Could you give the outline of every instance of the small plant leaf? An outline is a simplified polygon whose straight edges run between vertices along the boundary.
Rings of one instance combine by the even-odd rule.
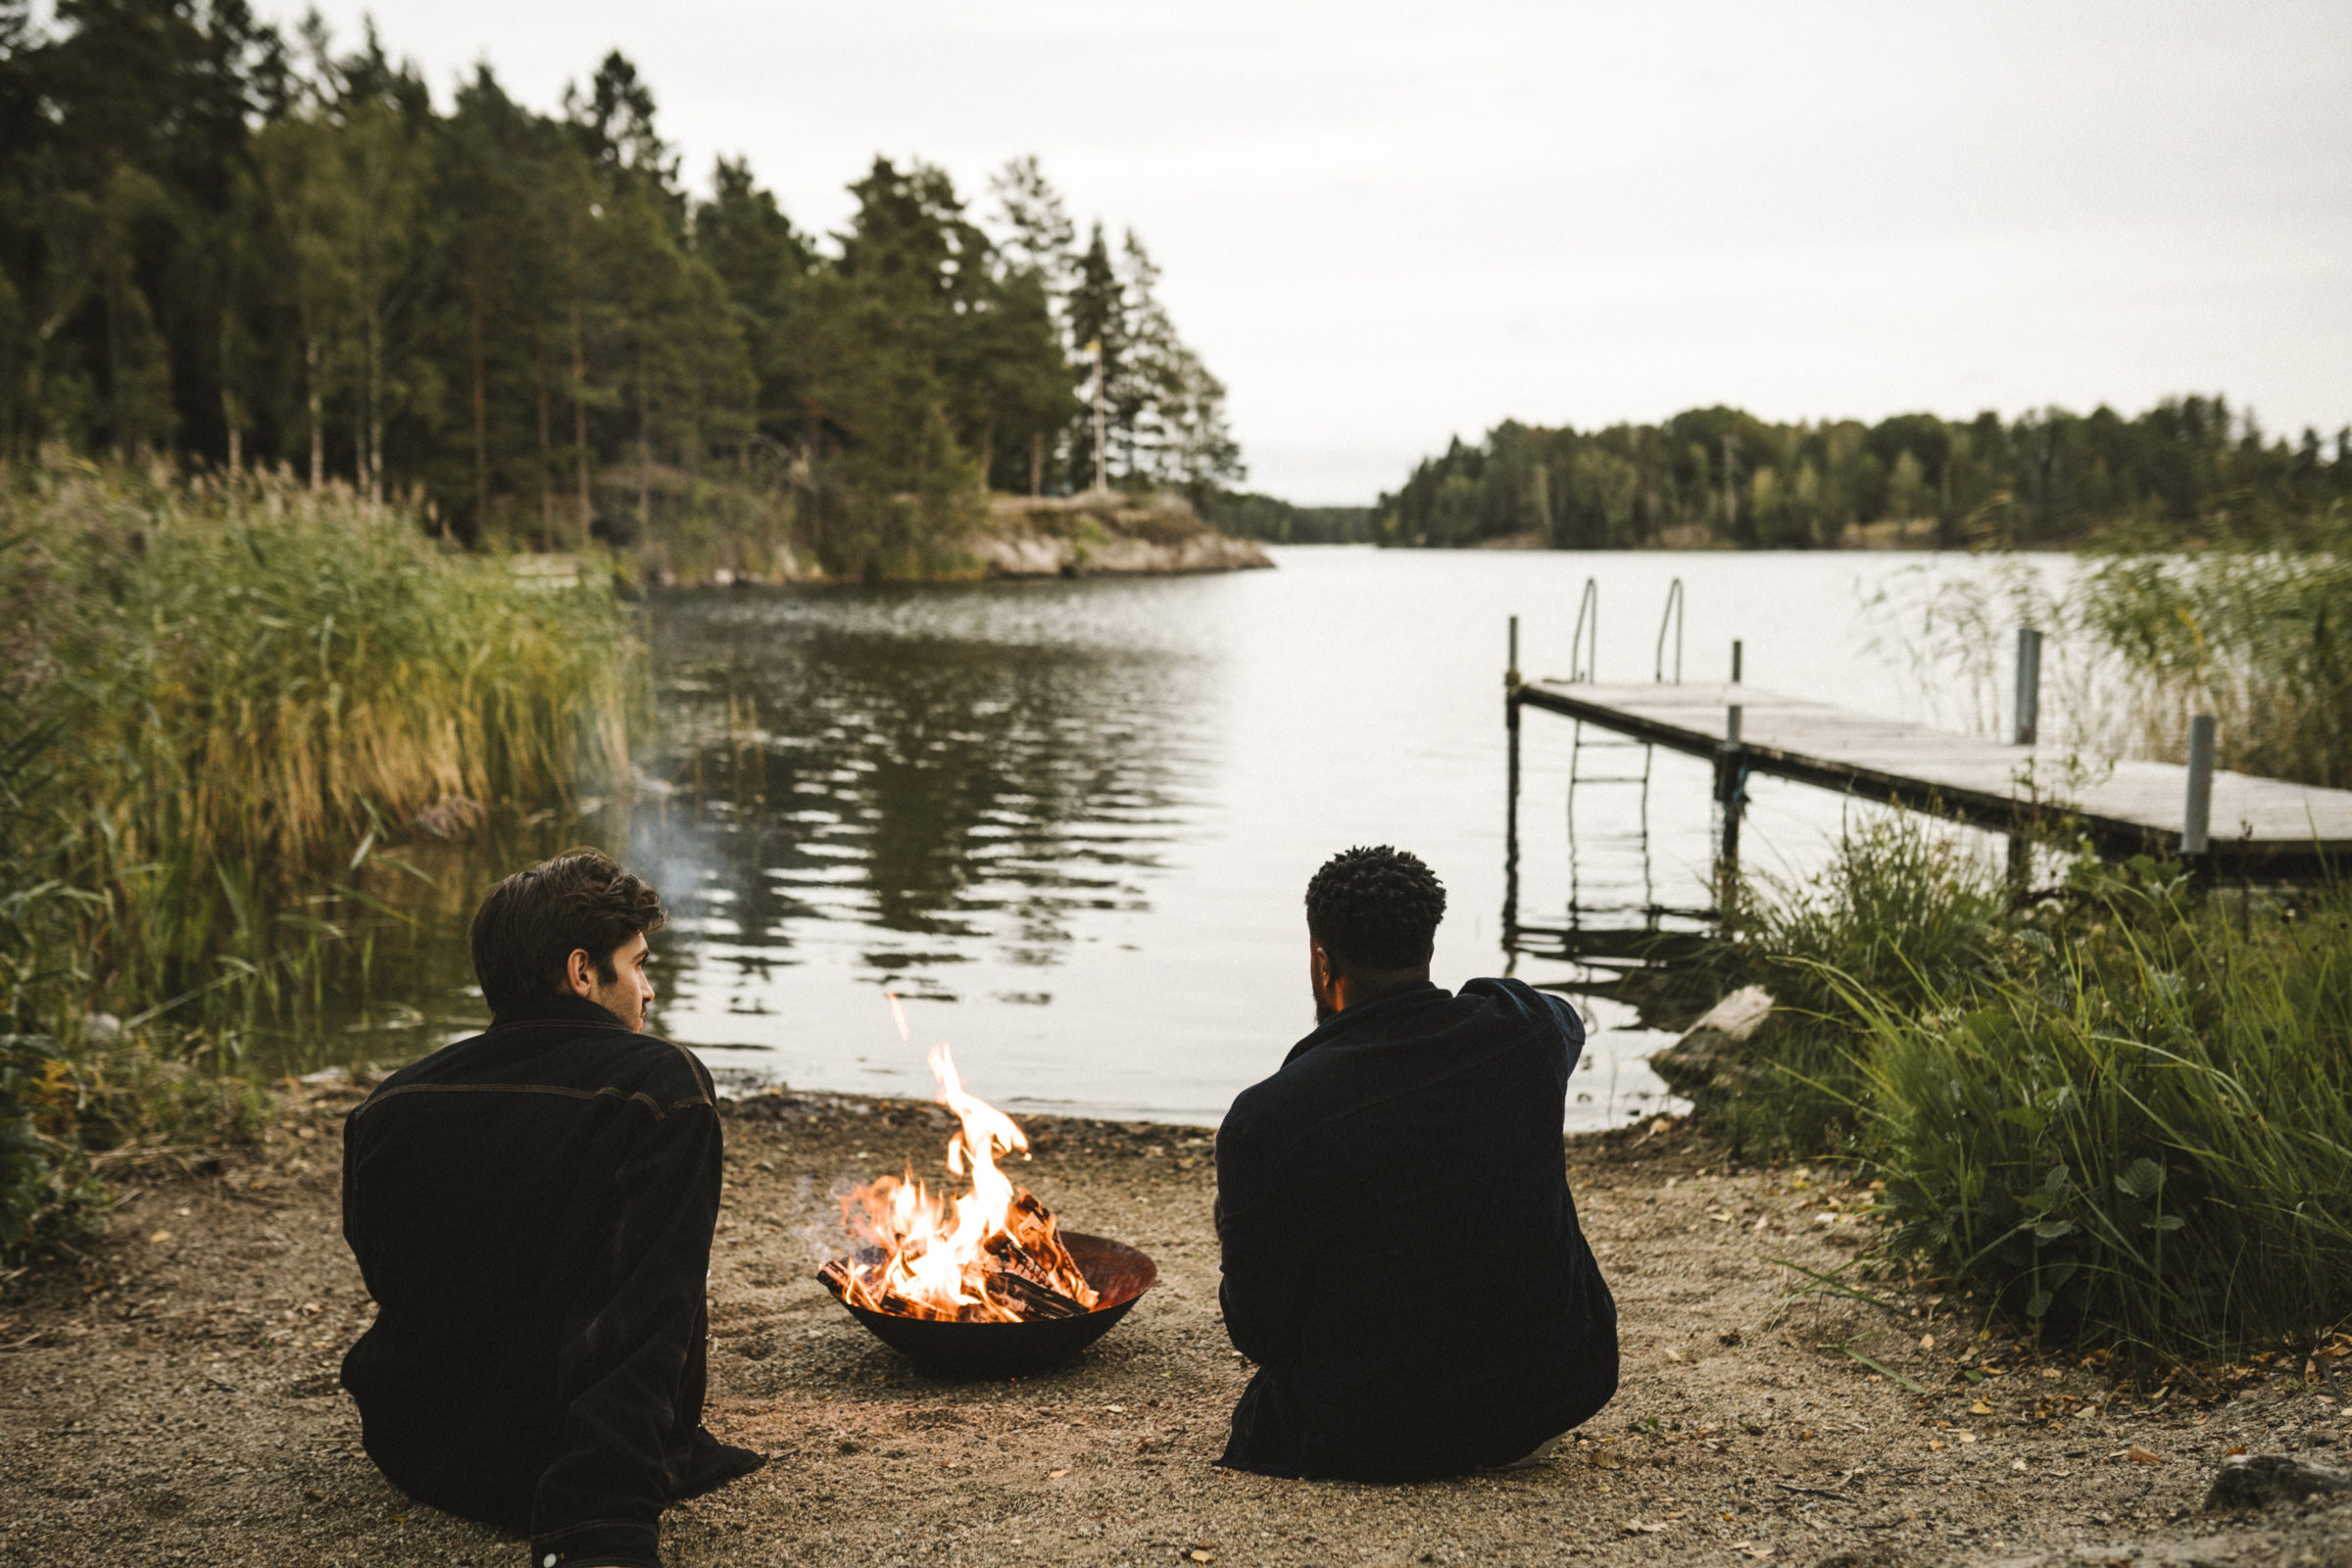
[[[2164,1176],[2163,1168],[2154,1161],[2141,1155],[2130,1162],[2116,1178],[2116,1186],[2127,1196],[2145,1200],[2153,1198],[2162,1187]]]

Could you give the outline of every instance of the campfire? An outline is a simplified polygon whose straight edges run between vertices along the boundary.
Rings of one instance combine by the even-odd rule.
[[[1074,1316],[1094,1308],[1101,1298],[1065,1247],[1054,1215],[1026,1188],[1016,1188],[996,1163],[1000,1153],[1028,1155],[1028,1139],[1011,1119],[964,1090],[947,1045],[931,1052],[928,1062],[940,1086],[939,1098],[960,1120],[947,1151],[947,1170],[969,1181],[971,1191],[949,1198],[913,1178],[881,1177],[844,1199],[844,1227],[866,1245],[866,1250],[826,1264],[821,1277],[846,1303],[897,1316],[971,1322],[1010,1322]]]
[[[970,1376],[1014,1376],[1069,1359],[1109,1330],[1155,1281],[1156,1269],[1147,1254],[1117,1242],[1061,1230],[1052,1211],[999,1168],[1000,1156],[1029,1156],[1029,1140],[1011,1119],[965,1090],[945,1044],[929,1054],[941,1101],[959,1122],[947,1150],[947,1170],[969,1188],[962,1192],[934,1191],[912,1175],[881,1177],[851,1194],[843,1202],[844,1227],[863,1246],[823,1265],[818,1278],[875,1335],[934,1372]],[[903,1037],[905,1016],[891,998]]]

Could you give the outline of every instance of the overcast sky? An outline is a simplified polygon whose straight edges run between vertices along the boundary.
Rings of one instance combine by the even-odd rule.
[[[1252,486],[1304,503],[1362,503],[1398,483],[1418,457],[1504,418],[1589,426],[1724,401],[1775,419],[2112,404],[2132,413],[2167,392],[2222,390],[2277,428],[2352,422],[2352,4],[1552,4],[1050,0],[911,4],[387,0],[372,9],[390,51],[416,59],[439,93],[485,58],[516,97],[546,109],[613,46],[637,61],[698,185],[717,153],[742,153],[805,230],[843,224],[847,184],[877,152],[943,165],[970,194],[1010,155],[1037,153],[1078,216],[1137,229],[1159,263],[1176,323],[1225,382]],[[362,6],[322,7],[344,38],[357,37]]]

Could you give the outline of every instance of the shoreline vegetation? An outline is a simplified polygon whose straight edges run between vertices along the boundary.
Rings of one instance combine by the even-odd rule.
[[[357,924],[399,918],[404,882],[424,876],[401,848],[563,805],[588,789],[627,790],[647,705],[640,647],[608,578],[559,590],[517,577],[500,558],[447,551],[402,510],[257,474],[233,485],[72,463],[0,471],[0,1258],[73,1238],[103,1218],[106,1175],[147,1164],[205,1159],[211,1147],[249,1138],[270,1107],[250,1049],[258,1030],[295,1028],[315,1016],[331,958],[365,973],[368,943],[348,941]]]
[[[2201,892],[2185,868],[2143,858],[2119,866],[2081,857],[2048,886],[2019,891],[1950,837],[1916,819],[1876,818],[1853,831],[1828,868],[1801,883],[1755,887],[1710,968],[1725,984],[1762,984],[1778,1002],[1750,1041],[1678,1085],[1736,1157],[1830,1159],[1870,1181],[1886,1245],[1844,1284],[1868,1293],[1871,1279],[1936,1280],[2036,1338],[2119,1353],[2160,1382],[2175,1368],[2260,1349],[2308,1354],[2352,1321],[2352,1223],[2338,1196],[2352,1184],[2352,886]]]
[[[1910,816],[1867,814],[1814,878],[1746,886],[1712,960],[1681,985],[1763,985],[1780,1002],[1745,1049],[1683,1087],[1734,1152],[1833,1159],[1873,1180],[1887,1245],[1866,1273],[1942,1281],[2038,1337],[2118,1353],[2155,1379],[2249,1350],[2307,1358],[2352,1321],[2352,1222],[2339,1196],[2352,1184],[2352,879],[2342,867],[2316,886],[2222,887],[2181,864],[2144,858],[2110,865],[2059,833],[2045,847],[2043,880],[2016,887],[1951,831]],[[2043,627],[2110,700],[2074,703],[2081,755],[2182,757],[2190,713],[2220,714],[2223,765],[2323,787],[2352,787],[2352,658],[2343,623],[2352,596],[2352,508],[2333,500],[2324,510],[2192,548],[2107,549],[2058,597],[2022,564],[1903,608],[1923,663],[1983,683],[2016,624]]]

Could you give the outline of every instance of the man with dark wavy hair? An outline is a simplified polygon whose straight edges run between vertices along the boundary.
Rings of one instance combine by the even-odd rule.
[[[1420,858],[1386,846],[1346,850],[1317,870],[1306,891],[1310,979],[1319,1026],[1292,1050],[1279,1072],[1238,1096],[1216,1139],[1222,1306],[1232,1344],[1259,1367],[1235,1411],[1224,1466],[1285,1477],[1407,1481],[1535,1460],[1609,1401],[1618,1381],[1615,1305],[1579,1227],[1566,1180],[1562,1135],[1567,1088],[1585,1040],[1576,1009],[1514,979],[1472,979],[1456,994],[1432,984],[1429,971],[1446,890]]]
[[[344,1231],[380,1313],[344,1361],[342,1380],[360,1407],[365,1447],[390,1481],[422,1502],[529,1535],[535,1568],[657,1568],[660,1512],[759,1467],[763,1456],[720,1444],[700,1424],[706,1389],[706,1285],[720,1190],[721,1139],[710,1072],[687,1051],[640,1031],[655,991],[645,972],[650,938],[666,920],[656,891],[596,851],[568,854],[505,879],[485,898],[471,928],[472,956],[493,1024],[391,1075],[345,1123]]]

